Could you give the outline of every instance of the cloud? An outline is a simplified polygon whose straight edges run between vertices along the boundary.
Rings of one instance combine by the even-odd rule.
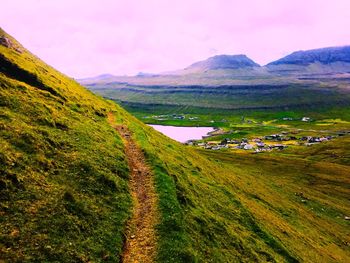
[[[140,71],[147,72],[159,72],[178,69],[215,54],[233,54],[244,53],[261,64],[265,64],[295,50],[348,44],[350,20],[348,13],[350,3],[346,0],[321,1],[317,0],[302,1],[272,0],[247,0],[243,1],[225,0],[210,1],[188,0],[169,1],[165,0],[116,0],[62,0],[58,1],[36,0],[2,0],[2,8],[3,12],[0,18],[1,25],[29,49],[53,66],[72,77],[85,77],[104,73],[123,74],[135,74]]]

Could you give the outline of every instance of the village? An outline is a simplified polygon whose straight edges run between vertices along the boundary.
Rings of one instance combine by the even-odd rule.
[[[214,128],[214,131],[209,132],[206,136],[202,136],[202,140],[189,140],[183,144],[210,150],[233,149],[246,151],[254,153],[260,153],[273,151],[277,150],[281,151],[289,147],[302,146],[310,146],[329,141],[335,138],[350,134],[350,131],[320,131],[310,130],[310,135],[304,135],[309,131],[301,129],[292,129],[275,134],[260,136],[254,136],[250,135],[245,138],[230,138],[235,131],[222,128]],[[174,120],[183,120],[198,121],[202,119],[197,116],[191,116],[183,114],[162,114],[164,115],[144,116],[143,119],[151,118],[159,121]],[[314,119],[306,116],[298,118],[283,117],[278,120],[280,121],[294,121],[307,123],[316,121]],[[246,125],[264,125],[261,123],[247,119],[242,115],[241,124]],[[225,118],[218,122],[228,122]],[[209,120],[209,122],[214,123],[214,120]]]
[[[149,119],[151,118],[160,121],[169,120],[173,119],[174,120],[182,120],[186,119],[186,116],[182,114],[164,114],[160,115],[146,116],[142,117],[145,119]],[[200,118],[196,117],[188,117],[189,120],[197,120]]]
[[[277,134],[267,135],[262,137],[258,137],[251,139],[246,138],[238,139],[232,139],[226,138],[220,141],[199,141],[191,140],[185,143],[186,145],[190,145],[206,149],[214,150],[227,149],[237,149],[249,151],[256,153],[267,152],[275,150],[283,150],[291,146],[310,146],[332,140],[332,139],[350,134],[350,131],[339,131],[332,135],[322,136],[307,136],[295,137],[297,136],[288,132],[281,132],[281,134]],[[203,139],[207,139],[218,134],[224,134],[223,130],[218,129],[212,134],[203,137]]]
[[[198,116],[196,116],[192,115],[192,116],[184,114],[178,114],[175,113],[171,114],[165,114],[148,116],[144,116],[141,118],[146,119],[153,119],[158,121],[177,120],[183,120],[198,121],[202,119]],[[287,121],[295,121],[310,122],[314,120],[309,117],[295,118],[288,117],[284,117],[280,120]],[[250,124],[254,123],[254,121],[247,119],[243,116],[241,118],[241,122],[244,123]],[[223,119],[219,120],[215,120],[218,122],[226,123],[229,120]],[[213,120],[206,120],[210,123],[214,123],[215,121]]]

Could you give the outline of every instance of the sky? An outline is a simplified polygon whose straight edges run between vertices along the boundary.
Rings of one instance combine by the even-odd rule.
[[[100,74],[133,75],[139,72],[157,73],[185,68],[195,62],[220,54],[245,54],[258,63],[263,65],[295,51],[332,46],[350,45],[350,0],[171,0],[1,0],[0,26],[19,41],[28,49],[53,67],[74,78],[92,77]]]

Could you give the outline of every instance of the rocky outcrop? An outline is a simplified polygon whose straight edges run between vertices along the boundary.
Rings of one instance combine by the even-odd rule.
[[[4,46],[8,48],[12,48],[13,49],[19,53],[22,53],[22,50],[11,41],[11,39],[5,36],[0,36],[0,45]]]
[[[4,37],[0,37],[0,45],[2,45],[8,48],[14,47],[13,46],[13,45],[11,41],[7,37],[3,36]]]

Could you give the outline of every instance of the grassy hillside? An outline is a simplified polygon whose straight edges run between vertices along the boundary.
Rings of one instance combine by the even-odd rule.
[[[45,64],[25,50],[13,39],[1,31],[0,37],[6,36],[12,42],[8,48],[0,44],[1,73],[0,79],[0,259],[6,262],[118,262],[122,249],[125,224],[130,215],[131,203],[127,182],[129,173],[121,139],[107,121],[107,112],[113,112],[117,123],[125,125],[133,132],[132,136],[142,149],[154,174],[160,217],[156,230],[158,241],[157,262],[348,262],[350,258],[349,221],[344,218],[350,214],[348,202],[350,192],[348,153],[350,148],[348,140],[330,141],[335,158],[328,158],[327,149],[310,150],[303,153],[286,152],[286,156],[271,154],[262,156],[227,152],[208,152],[185,146],[173,141],[150,128],[113,103],[99,98]],[[312,153],[313,158],[304,158]]]
[[[117,107],[99,98],[45,64],[22,47],[11,37],[0,31],[0,37],[6,37],[11,43],[10,47],[0,46],[1,71],[0,76],[0,240],[0,258],[6,262],[58,261],[63,262],[78,262],[97,261],[103,258],[111,262],[118,261],[123,242],[124,225],[128,217],[131,204],[127,186],[128,170],[123,151],[123,146],[119,137],[106,121],[106,112]]]
[[[346,262],[350,259],[349,234],[349,222],[344,218],[350,213],[349,206],[350,183],[348,176],[350,169],[347,160],[350,147],[349,139],[331,142],[329,147],[338,153],[336,158],[325,159],[327,148],[316,150],[312,149],[299,154],[291,152],[286,157],[274,153],[265,156],[198,150],[175,143],[135,120],[130,122],[131,118],[118,112],[117,115],[119,123],[125,123],[135,134],[135,139],[139,142],[155,172],[157,189],[160,197],[160,205],[162,220],[159,231],[161,237],[158,258],[160,262],[267,262]],[[313,153],[313,158],[306,158]]]

